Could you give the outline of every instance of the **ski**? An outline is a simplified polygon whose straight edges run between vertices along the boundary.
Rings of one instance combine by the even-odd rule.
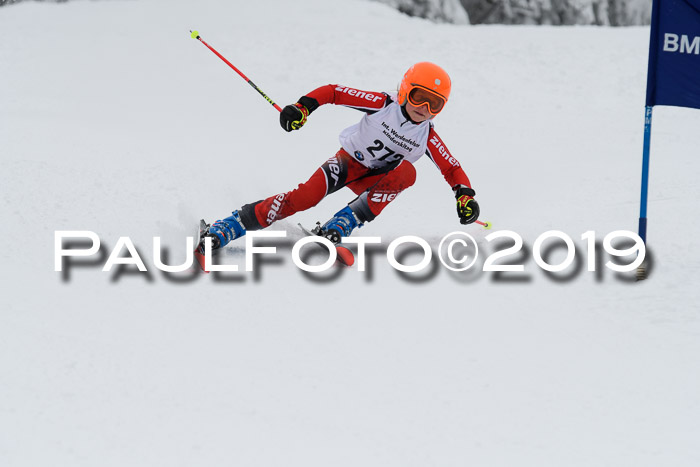
[[[337,259],[336,261],[345,266],[351,267],[354,263],[354,255],[352,251],[345,247],[341,245],[335,245],[337,255]],[[308,236],[320,236],[319,229],[320,231],[320,222],[315,229],[311,230],[306,229],[303,225],[299,223],[298,225],[303,232]]]
[[[195,259],[200,267],[205,273],[209,273],[205,267],[204,242],[204,236],[208,233],[209,229],[209,225],[201,218],[199,225],[198,242],[194,252]]]

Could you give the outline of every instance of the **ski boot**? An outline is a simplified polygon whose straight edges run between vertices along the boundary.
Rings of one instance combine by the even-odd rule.
[[[330,240],[333,244],[337,245],[341,242],[341,238],[349,236],[355,227],[362,227],[363,225],[349,206],[347,206],[339,211],[328,221],[322,226],[318,222],[316,227],[311,231],[313,234],[322,236]]]
[[[221,248],[230,242],[230,241],[243,236],[246,232],[245,228],[241,222],[238,211],[234,211],[231,216],[222,220],[218,220],[211,225],[207,224],[204,220],[200,220],[199,233],[199,241],[195,249],[194,254],[196,260],[203,271],[208,272],[206,268],[205,251],[205,239],[209,236],[212,240],[212,250]]]
[[[232,215],[222,220],[218,220],[208,227],[208,229],[204,236],[212,237],[212,245],[213,249],[221,248],[228,244],[229,242],[245,235],[246,230],[241,221],[240,216],[238,211],[234,211]]]

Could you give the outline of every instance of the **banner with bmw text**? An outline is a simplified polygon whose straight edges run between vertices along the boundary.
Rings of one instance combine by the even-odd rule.
[[[654,0],[652,14],[646,102],[646,106],[663,105],[700,108],[700,0]]]

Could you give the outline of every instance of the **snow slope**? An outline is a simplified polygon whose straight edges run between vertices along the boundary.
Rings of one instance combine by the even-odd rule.
[[[369,90],[392,90],[409,64],[425,59],[443,64],[453,77],[453,97],[435,125],[474,183],[485,221],[520,234],[530,249],[539,234],[555,228],[572,236],[585,263],[584,231],[636,230],[648,29],[458,27],[409,18],[374,2],[332,0],[233,2],[144,1],[25,3],[0,9],[0,133],[2,234],[0,316],[0,466],[177,466],[181,465],[394,466],[692,466],[700,463],[700,353],[698,220],[700,111],[674,108],[655,108],[651,172],[649,241],[655,261],[650,279],[636,284],[605,271],[598,276],[584,270],[563,282],[546,277],[530,258],[516,282],[485,273],[449,274],[441,266],[408,278],[396,274],[378,254],[370,275],[351,268],[335,279],[313,280],[293,267],[288,249],[253,273],[169,277],[153,269],[151,238],[161,236],[173,262],[184,259],[184,242],[200,218],[218,219],[243,204],[296,186],[338,149],[337,133],[361,116],[351,109],[322,107],[303,130],[289,135],[279,128],[276,112],[187,31],[194,27],[279,104],[289,103],[318,85],[337,82]],[[464,230],[488,250],[487,230],[457,224],[451,192],[429,160],[421,160],[417,184],[359,233],[389,240],[411,233],[436,242],[449,231]],[[87,229],[99,234],[108,254],[120,236],[130,236],[144,257],[150,273],[101,273],[102,262],[70,269],[69,278],[54,270],[54,231]],[[347,189],[275,227],[297,240],[296,224],[323,221],[353,197]],[[219,260],[242,265],[243,247],[234,244]]]

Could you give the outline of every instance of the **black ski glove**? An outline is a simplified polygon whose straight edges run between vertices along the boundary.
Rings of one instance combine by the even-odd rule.
[[[457,211],[461,224],[469,224],[474,222],[478,219],[480,212],[479,205],[473,197],[476,193],[473,189],[463,186],[458,186],[455,190],[455,195],[457,202]]]
[[[283,129],[288,132],[299,129],[306,123],[308,115],[314,111],[319,105],[316,99],[305,96],[302,96],[297,103],[285,106],[280,113],[280,123]]]
[[[288,105],[284,107],[280,114],[280,123],[283,129],[288,132],[300,129],[306,122],[309,112],[303,105],[297,103],[292,105]]]

